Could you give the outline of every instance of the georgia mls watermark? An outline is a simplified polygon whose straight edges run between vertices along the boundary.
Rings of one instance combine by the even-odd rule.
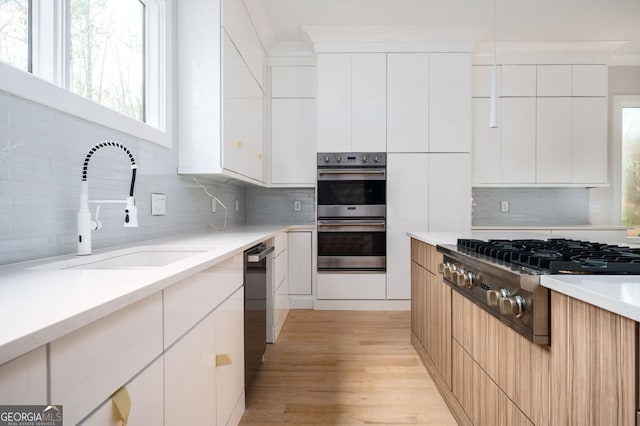
[[[63,410],[61,405],[0,405],[0,426],[63,426]]]

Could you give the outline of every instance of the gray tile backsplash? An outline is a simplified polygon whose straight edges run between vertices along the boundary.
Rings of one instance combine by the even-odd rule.
[[[315,220],[315,189],[311,188],[260,188],[252,187],[247,189],[247,222],[250,224],[277,224],[281,223],[298,224],[314,224]],[[301,201],[301,211],[298,212],[294,211],[294,201]]]
[[[473,188],[472,226],[547,226],[580,225],[589,224],[589,194],[587,188]],[[509,212],[501,213],[501,201],[509,201]]]
[[[103,226],[102,230],[93,233],[93,248],[100,248],[152,239],[222,226],[224,219],[223,209],[218,208],[217,213],[211,213],[211,200],[190,177],[177,175],[177,146],[168,149],[0,92],[0,265],[76,252],[76,213],[78,209],[82,163],[89,149],[101,140],[114,139],[125,144],[133,153],[139,166],[135,190],[136,201],[139,209],[139,228],[123,228],[122,206],[102,204],[100,216]],[[91,199],[124,199],[128,192],[131,171],[127,157],[120,149],[103,148],[93,155],[88,172]],[[246,207],[247,191],[246,186],[224,183],[214,178],[200,178],[201,183],[212,193],[229,206],[228,226],[247,223]],[[150,216],[150,196],[152,192],[165,193],[167,198],[167,214],[163,216]],[[236,198],[242,205],[237,214],[234,208]]]

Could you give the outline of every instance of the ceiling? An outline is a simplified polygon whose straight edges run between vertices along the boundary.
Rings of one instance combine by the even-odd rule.
[[[427,33],[441,33],[463,34],[474,39],[469,41],[492,42],[493,0],[244,0],[263,40],[267,40],[267,49],[278,43],[300,43],[306,41],[309,33],[302,29],[309,26],[325,26],[353,30],[375,27],[384,28],[387,33],[395,32],[402,39],[406,39],[409,32],[425,39]],[[502,43],[542,43],[556,42],[563,43],[617,41],[627,42],[614,44],[616,53],[640,56],[640,0],[496,0],[497,40]]]

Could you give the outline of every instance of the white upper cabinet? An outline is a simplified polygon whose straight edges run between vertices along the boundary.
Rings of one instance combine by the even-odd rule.
[[[265,90],[266,56],[264,49],[258,36],[253,26],[250,18],[242,0],[222,0],[222,26],[234,43],[241,55],[244,59],[252,74],[263,90]]]
[[[536,175],[538,183],[554,183],[571,182],[572,134],[572,101],[570,97],[557,97],[553,98],[537,98],[536,145]]]
[[[502,65],[502,76],[501,81],[502,91],[501,96],[508,97],[536,97],[536,65]]]
[[[266,56],[241,0],[225,0],[223,7],[224,19],[218,1],[183,0],[177,3],[178,13],[178,87],[179,173],[192,174],[223,174],[254,183],[264,183],[264,157],[265,109],[264,80]]]
[[[573,183],[607,183],[607,122],[606,118],[607,110],[607,98],[601,97],[572,98],[572,156],[571,163]]]
[[[429,148],[428,144],[429,134],[429,53],[389,53],[387,59],[387,152],[427,152]]]
[[[472,92],[472,97],[491,97],[492,81],[492,73],[493,65],[477,65],[472,67],[472,84],[471,88]],[[501,89],[502,67],[501,65],[496,66],[497,72],[497,96],[501,96]]]
[[[428,211],[428,232],[469,232],[471,228],[471,159],[469,153],[444,153],[442,154],[429,154],[428,174],[428,194],[429,200]]]
[[[318,54],[316,63],[317,73],[317,120],[318,152],[385,151],[386,151],[386,54]]]
[[[572,96],[572,65],[537,65],[537,96]]]
[[[311,66],[275,66],[271,68],[271,94],[272,98],[315,98],[315,68]]]
[[[471,77],[470,54],[464,53],[431,53],[429,60],[429,152],[469,152],[471,148]]]
[[[351,54],[319,54],[316,61],[317,75],[317,136],[318,152],[351,152],[351,61]]]
[[[352,54],[352,78],[351,82],[352,88],[352,134],[351,151],[357,152],[378,151],[386,151],[386,54]]]
[[[535,169],[536,141],[535,137],[536,125],[536,98],[503,98],[501,104],[502,108],[500,125],[501,133],[501,176],[503,182],[514,183],[535,183]]]
[[[573,96],[594,96],[603,97],[608,95],[608,74],[606,65],[573,65],[573,85],[572,92]]]
[[[501,161],[500,128],[489,128],[490,102],[490,98],[474,98],[472,101],[473,108],[472,112],[473,130],[472,161],[472,175],[474,184],[488,184],[501,182],[501,170],[500,165]],[[500,114],[501,110],[499,102],[498,115],[498,122],[501,123]]]

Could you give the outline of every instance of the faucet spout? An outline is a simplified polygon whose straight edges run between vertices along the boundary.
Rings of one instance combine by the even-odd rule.
[[[91,236],[91,231],[100,229],[101,227],[96,213],[96,219],[92,221],[89,203],[95,203],[96,201],[89,201],[87,173],[89,161],[94,153],[101,148],[109,146],[123,149],[130,159],[132,172],[129,195],[125,200],[101,200],[97,202],[118,203],[125,203],[124,227],[138,227],[138,212],[135,203],[134,190],[137,166],[134,158],[129,149],[121,143],[114,141],[103,141],[92,147],[85,158],[83,165],[80,199],[80,205],[77,214],[77,228],[78,232],[77,251],[77,255],[89,255],[92,253]]]

